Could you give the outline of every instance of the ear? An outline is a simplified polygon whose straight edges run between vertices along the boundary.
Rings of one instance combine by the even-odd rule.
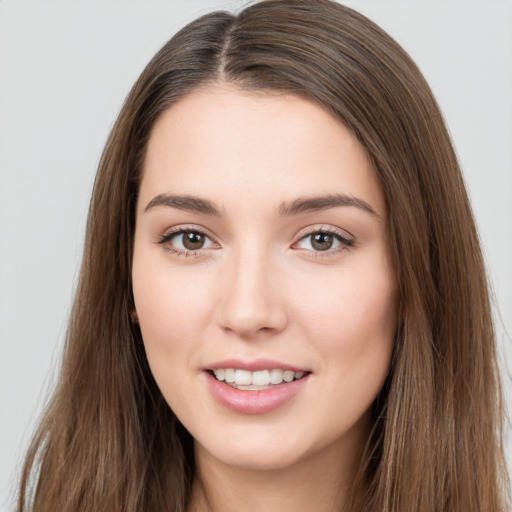
[[[134,307],[130,313],[131,319],[133,324],[139,324],[139,319],[138,314],[135,308]]]

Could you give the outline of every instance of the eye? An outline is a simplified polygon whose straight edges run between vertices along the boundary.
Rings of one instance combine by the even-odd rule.
[[[330,253],[345,249],[353,245],[353,240],[336,232],[323,230],[318,230],[308,234],[300,239],[296,244],[296,248],[310,250],[316,252],[330,252]]]
[[[203,249],[207,249],[215,246],[214,242],[204,233],[196,229],[181,229],[163,235],[158,243],[165,246],[165,248],[171,252],[186,255]]]

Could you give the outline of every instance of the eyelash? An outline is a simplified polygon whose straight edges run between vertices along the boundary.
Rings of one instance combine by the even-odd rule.
[[[323,251],[306,251],[311,253],[308,257],[317,258],[322,258],[329,257],[348,250],[355,245],[355,240],[331,228],[314,228],[304,234],[294,243],[292,247],[309,237],[313,235],[320,234],[330,235],[340,242],[340,245],[334,249],[330,249]],[[156,243],[163,246],[165,250],[179,257],[194,257],[201,256],[203,251],[209,249],[186,250],[178,249],[170,245],[165,245],[175,237],[187,233],[194,233],[199,234],[211,240],[211,237],[204,231],[196,227],[179,227],[173,231],[163,234]]]
[[[346,235],[332,228],[319,228],[315,227],[303,234],[301,236],[298,241],[293,244],[294,247],[300,242],[313,235],[320,234],[330,235],[340,242],[339,246],[333,249],[329,249],[324,251],[307,251],[310,253],[309,257],[316,258],[322,258],[331,257],[340,253],[348,250],[355,245],[355,238],[350,238]]]
[[[190,227],[180,227],[170,232],[168,232],[162,235],[157,242],[159,244],[163,246],[165,250],[180,257],[189,257],[200,256],[201,251],[204,251],[205,249],[190,250],[186,250],[178,249],[170,245],[165,245],[178,235],[182,235],[186,233],[194,233],[202,235],[207,238],[211,240],[211,237],[204,231],[196,227]]]

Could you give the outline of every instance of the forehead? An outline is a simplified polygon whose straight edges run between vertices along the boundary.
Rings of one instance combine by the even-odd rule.
[[[206,195],[222,204],[234,195],[263,196],[269,201],[293,200],[297,196],[337,193],[360,196],[372,204],[378,212],[385,213],[385,200],[378,180],[362,146],[342,123],[316,104],[293,94],[250,92],[223,85],[199,89],[187,95],[163,113],[154,126],[148,145],[140,194],[142,200],[152,195],[171,192]]]

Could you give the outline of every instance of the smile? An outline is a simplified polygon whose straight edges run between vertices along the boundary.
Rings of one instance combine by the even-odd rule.
[[[242,390],[257,391],[269,389],[275,386],[281,385],[283,382],[288,383],[303,378],[306,372],[296,372],[289,370],[273,369],[269,370],[251,371],[242,369],[228,368],[220,368],[212,371],[217,380],[225,383],[234,388]]]
[[[306,387],[312,376],[312,372],[301,368],[294,368],[274,362],[266,361],[261,361],[250,363],[237,362],[233,360],[229,362],[217,363],[204,372],[208,386],[213,397],[220,405],[234,412],[251,415],[268,413],[280,408],[291,401]]]

